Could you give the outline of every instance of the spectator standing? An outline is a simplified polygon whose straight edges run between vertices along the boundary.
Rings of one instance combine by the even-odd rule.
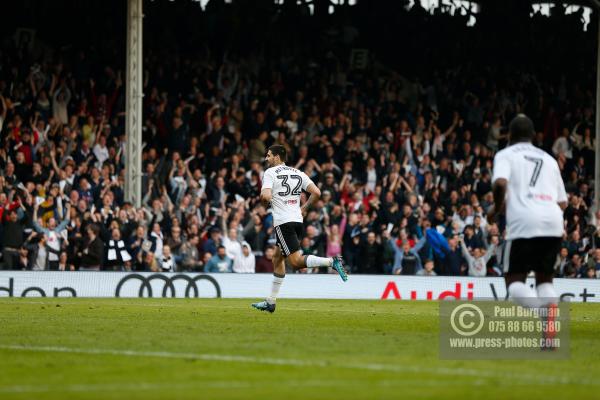
[[[92,224],[86,228],[88,239],[81,251],[81,263],[80,270],[85,271],[97,271],[101,270],[104,253],[104,246],[102,241],[98,236],[100,230],[96,224]]]
[[[227,256],[225,247],[221,245],[217,250],[217,254],[211,257],[207,264],[205,265],[204,272],[211,273],[215,273],[232,272],[232,260]]]
[[[40,205],[36,203],[34,207],[33,222],[34,229],[45,236],[45,244],[49,253],[48,257],[50,270],[58,270],[59,255],[61,251],[61,246],[64,239],[61,235],[66,228],[70,221],[70,213],[71,207],[70,203],[67,203],[66,208],[66,214],[62,222],[57,226],[55,217],[48,220],[48,227],[46,228],[39,225],[37,221],[37,213]],[[59,211],[59,216],[62,217],[63,212],[62,207],[59,203],[58,207]]]
[[[387,241],[391,244],[394,249],[395,254],[394,261],[394,266],[392,272],[393,274],[410,275],[414,275],[423,268],[419,251],[426,245],[426,239],[425,235],[412,249],[408,241],[403,241],[401,248],[397,243],[398,238],[392,237]]]
[[[242,254],[237,258],[233,260],[233,272],[240,273],[255,273],[256,262],[255,257],[250,246],[247,242],[242,242]]]
[[[24,242],[24,230],[27,223],[27,214],[21,211],[21,216],[19,217],[18,211],[13,208],[11,211],[4,211],[2,226],[3,225],[2,235],[3,239],[3,247],[2,252],[4,259],[5,268],[12,269],[18,262],[19,250]]]
[[[46,236],[43,234],[38,234],[37,236],[33,236],[26,247],[28,251],[29,259],[29,263],[28,268],[34,271],[41,271],[48,270],[49,256],[48,258],[49,252],[47,246],[46,240]]]
[[[118,228],[114,228],[111,233],[111,237],[108,241],[106,258],[107,262],[107,269],[118,271],[129,270],[131,269],[131,262],[132,258],[126,247],[124,240],[122,240],[120,231]]]
[[[268,245],[265,249],[263,257],[259,257],[256,261],[255,270],[256,273],[273,273],[273,264],[272,262],[275,251],[275,247],[272,245]]]
[[[417,271],[416,275],[419,276],[435,276],[437,275],[435,271],[434,270],[434,264],[433,260],[427,259],[426,258],[423,262],[423,269]]]
[[[494,254],[495,248],[496,246],[492,244],[483,255],[481,247],[473,247],[471,251],[467,246],[464,239],[459,239],[462,252],[464,258],[467,262],[468,266],[468,276],[486,276],[487,272],[487,263]]]
[[[163,246],[162,256],[159,260],[158,264],[161,272],[177,272],[177,265],[174,257],[171,253],[171,248],[167,245]]]
[[[356,272],[360,274],[379,274],[383,273],[383,249],[380,243],[378,243],[374,232],[368,232],[366,240],[361,243],[358,261],[357,270]]]
[[[222,240],[222,245],[225,247],[227,255],[233,262],[234,267],[236,266],[236,262],[241,262],[243,257],[242,244],[238,240],[238,233],[236,228],[231,227],[227,228],[227,222],[229,218],[230,212],[223,207],[222,212],[221,220],[223,233]],[[234,272],[239,272],[234,269]]]
[[[182,259],[181,263],[183,270],[188,271],[194,271],[196,272],[200,270],[202,266],[202,262],[200,259],[200,253],[198,249],[199,239],[197,235],[193,234],[188,239],[181,247],[181,257]]]
[[[459,239],[457,237],[453,237],[448,240],[448,245],[449,249],[444,249],[445,254],[443,260],[441,260],[439,267],[440,271],[435,273],[441,275],[458,276],[462,274],[463,270],[463,264],[462,251],[459,247],[458,242]]]

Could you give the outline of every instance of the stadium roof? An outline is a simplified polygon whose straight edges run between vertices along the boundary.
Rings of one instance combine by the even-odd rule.
[[[396,0],[399,2],[404,2],[407,9],[411,9],[415,4],[420,3],[423,8],[432,13],[441,8],[446,13],[453,15],[457,12],[464,16],[471,14],[467,25],[472,26],[476,24],[477,16],[480,12],[482,7],[486,7],[490,6],[494,8],[505,9],[511,9],[511,1],[514,5],[526,3],[524,0]],[[549,16],[554,8],[562,4],[566,9],[567,14],[582,12],[582,21],[583,29],[586,30],[591,18],[592,10],[599,5],[598,0],[575,0],[563,1],[541,0],[526,0],[532,7],[531,15],[538,13]],[[329,14],[335,13],[336,6],[352,6],[361,1],[370,1],[368,0],[294,0],[299,4],[305,3],[309,8],[312,15],[314,11],[314,7],[317,3],[327,8]],[[203,10],[211,0],[191,0],[199,4]],[[283,5],[288,1],[295,1],[293,0],[271,0],[276,4]],[[233,3],[238,0],[220,0],[227,4]]]

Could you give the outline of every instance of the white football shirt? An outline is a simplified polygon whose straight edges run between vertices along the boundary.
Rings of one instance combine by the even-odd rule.
[[[493,182],[500,178],[507,179],[506,211],[507,225],[507,239],[542,237],[562,237],[564,228],[563,213],[557,202],[568,201],[563,181],[556,160],[547,153],[529,143],[517,143],[498,152],[494,159]]]
[[[300,198],[302,190],[306,190],[309,185],[313,182],[305,173],[292,167],[281,164],[275,167],[272,167],[266,170],[263,176],[262,189],[272,189],[272,205],[274,222],[274,226],[278,226],[285,223],[292,222],[298,222],[302,223],[303,219],[300,207]]]

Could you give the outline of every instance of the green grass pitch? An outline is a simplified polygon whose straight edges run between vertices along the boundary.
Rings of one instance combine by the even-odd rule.
[[[438,306],[437,302],[280,300],[275,314],[262,313],[250,308],[251,300],[202,299],[0,299],[0,399],[391,399],[483,399],[487,398],[510,399],[600,398],[600,304],[571,304],[571,359],[557,361],[527,360],[445,361],[438,358]]]

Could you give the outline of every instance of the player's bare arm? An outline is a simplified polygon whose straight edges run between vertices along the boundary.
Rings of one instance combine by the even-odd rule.
[[[301,209],[302,214],[305,215],[308,209],[320,198],[321,194],[321,192],[319,188],[313,183],[312,183],[307,187],[307,191],[311,194],[307,200],[303,205]]]
[[[505,207],[505,203],[506,193],[508,182],[505,178],[499,178],[494,182],[492,190],[493,191],[494,205],[488,214],[488,221],[492,223],[496,221],[497,216],[504,211]]]
[[[272,199],[272,189],[270,188],[266,188],[261,190],[260,197],[261,204],[267,208],[268,208],[269,205]]]

